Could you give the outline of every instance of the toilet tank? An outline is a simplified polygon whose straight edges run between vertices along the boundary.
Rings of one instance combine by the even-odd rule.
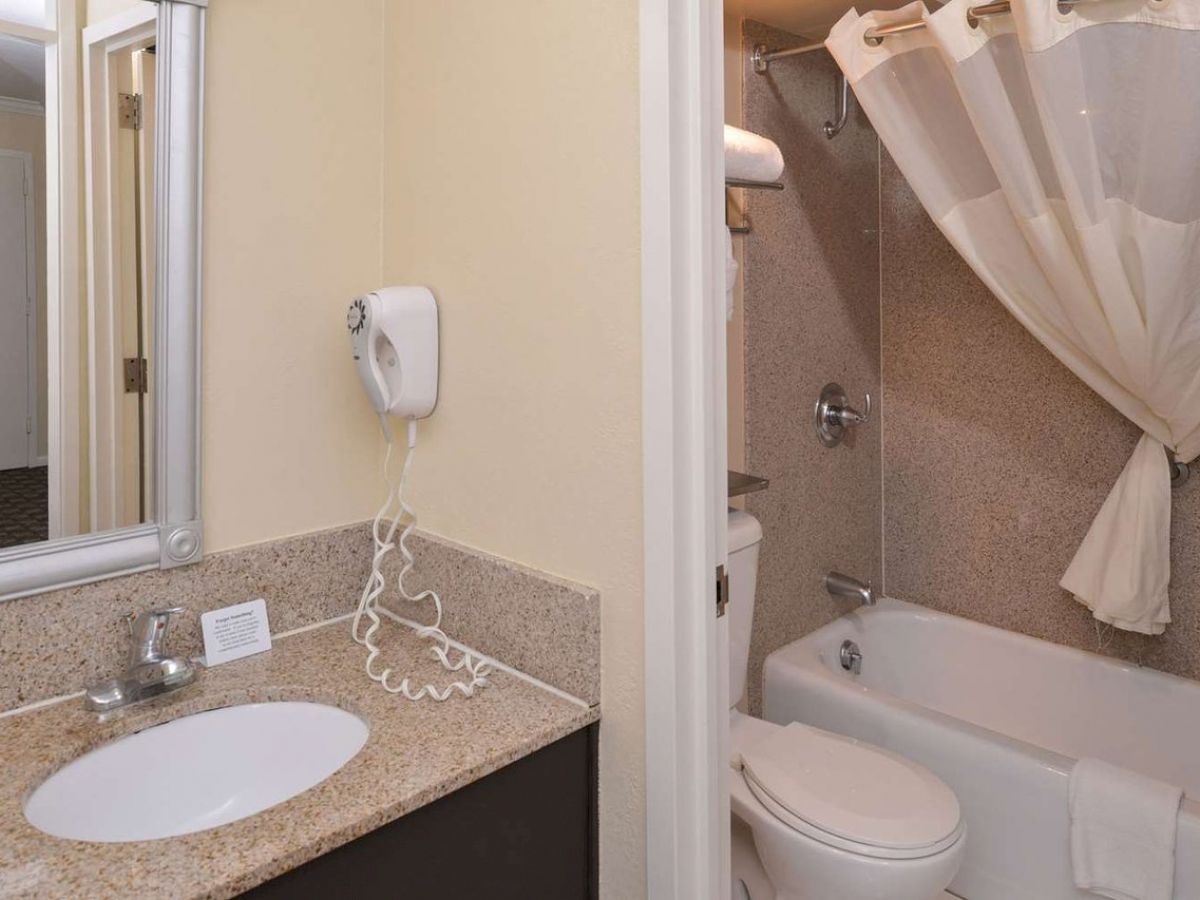
[[[739,703],[745,692],[755,598],[759,544],[762,538],[762,527],[754,517],[743,511],[730,510],[728,515],[727,538],[727,569],[729,588],[727,609],[729,642],[729,698],[731,707]]]

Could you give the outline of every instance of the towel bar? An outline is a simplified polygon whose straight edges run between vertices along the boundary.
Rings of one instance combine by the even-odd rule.
[[[784,189],[784,184],[780,182],[762,182],[744,179],[727,177],[725,180],[726,187],[757,189],[780,191]]]
[[[724,182],[727,188],[761,189],[765,190],[780,191],[784,189],[784,184],[780,182],[762,182],[745,179],[727,177]],[[734,225],[729,223],[727,209],[726,223],[731,233],[743,235],[751,233],[751,225],[748,217],[743,216],[743,225]]]

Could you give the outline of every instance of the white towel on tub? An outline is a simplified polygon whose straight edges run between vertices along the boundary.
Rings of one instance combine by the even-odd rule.
[[[1069,795],[1072,863],[1076,887],[1113,900],[1172,900],[1177,818],[1182,796],[1181,789],[1135,772],[1094,759],[1086,758],[1077,761],[1070,776]]]

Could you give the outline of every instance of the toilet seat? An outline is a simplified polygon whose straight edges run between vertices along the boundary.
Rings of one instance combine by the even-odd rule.
[[[757,723],[761,726],[735,740],[734,761],[752,794],[774,817],[798,832],[824,844],[861,855],[884,859],[913,859],[934,855],[954,845],[964,830],[957,798],[945,784],[923,767],[889,751],[797,722],[783,727]]]

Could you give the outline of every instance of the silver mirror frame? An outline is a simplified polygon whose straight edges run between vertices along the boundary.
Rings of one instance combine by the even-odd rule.
[[[155,282],[156,322],[155,347],[156,436],[156,514],[154,523],[0,550],[0,601],[154,568],[169,568],[198,561],[202,555],[202,527],[200,515],[200,349],[202,146],[205,19],[207,0],[156,0],[160,4],[157,25],[158,84],[155,197],[157,249]]]

